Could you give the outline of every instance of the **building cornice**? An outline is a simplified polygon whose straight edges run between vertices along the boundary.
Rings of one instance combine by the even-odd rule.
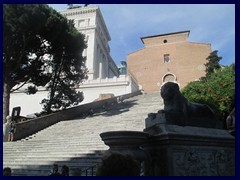
[[[74,16],[82,14],[88,14],[97,12],[98,7],[96,6],[92,6],[94,7],[82,7],[70,9],[64,10],[59,12],[61,13],[61,14],[67,17],[72,16]]]
[[[142,37],[141,38],[142,43],[144,44],[144,43],[143,39],[154,38],[154,37],[165,36],[173,35],[178,34],[188,33],[188,37],[190,33],[190,30],[186,30],[188,31],[183,31],[168,33],[164,34],[154,35],[150,36]]]
[[[88,14],[92,13],[96,13],[97,17],[98,18],[100,23],[102,27],[100,28],[103,28],[103,32],[107,33],[106,34],[107,40],[110,41],[111,39],[110,35],[107,28],[101,12],[98,6],[89,6],[85,7],[82,7],[69,9],[61,11],[59,12],[66,17],[72,17],[80,15]]]

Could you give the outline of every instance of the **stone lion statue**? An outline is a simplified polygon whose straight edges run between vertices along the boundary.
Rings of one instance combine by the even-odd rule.
[[[213,111],[208,105],[190,102],[181,94],[178,84],[171,82],[166,82],[161,88],[160,93],[164,101],[164,109],[158,112],[165,113],[167,123],[185,126],[196,126],[201,127],[220,128],[219,122],[217,122]]]

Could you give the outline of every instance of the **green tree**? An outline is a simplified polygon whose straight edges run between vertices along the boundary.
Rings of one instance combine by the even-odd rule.
[[[207,61],[209,61],[205,64],[206,70],[205,69],[206,73],[206,77],[207,77],[212,73],[216,71],[216,70],[221,68],[221,64],[220,66],[219,62],[222,58],[223,57],[219,57],[217,53],[219,52],[216,50],[212,52],[211,52],[209,56],[207,57]]]
[[[3,49],[4,79],[4,98],[3,109],[4,119],[9,113],[9,105],[10,93],[20,88],[27,83],[31,83],[37,85],[37,86],[44,85],[48,82],[49,79],[48,74],[43,73],[44,66],[44,62],[42,58],[49,47],[40,45],[44,44],[41,36],[36,36],[39,34],[38,29],[44,28],[44,24],[49,14],[43,6],[39,6],[27,5],[8,5],[4,4],[3,7],[4,11],[3,12],[3,44],[4,42]],[[30,88],[29,93],[34,92],[34,88]],[[34,52],[35,56],[32,56]]]
[[[53,41],[52,46],[57,49],[53,50],[56,52],[52,57],[51,66],[53,70],[50,83],[47,85],[47,89],[48,89],[50,93],[48,98],[43,100],[42,103],[44,106],[44,112],[50,113],[50,112],[59,110],[64,109],[71,106],[76,105],[83,100],[83,96],[82,92],[77,92],[76,90],[79,86],[83,79],[87,79],[87,70],[85,66],[85,58],[82,57],[82,53],[86,46],[84,42],[84,36],[77,31],[74,27],[73,21],[68,21],[68,30],[60,34],[61,40]],[[62,26],[58,28],[63,28]]]
[[[84,35],[77,32],[73,25],[73,21],[69,21],[47,5],[25,4],[4,4],[3,7],[3,47],[4,87],[4,92],[3,115],[4,119],[9,113],[9,107],[10,93],[26,84],[31,84],[34,86],[29,86],[27,93],[31,94],[37,91],[36,86],[43,86],[47,85],[47,89],[55,89],[51,87],[51,85],[56,86],[56,80],[61,81],[62,84],[66,85],[66,81],[70,85],[71,91],[69,92],[74,93],[69,97],[65,94],[65,99],[69,98],[70,101],[81,101],[82,94],[75,91],[72,84],[81,82],[81,78],[86,78],[86,73],[85,60],[81,54],[86,45],[84,41]],[[54,79],[58,73],[62,79],[56,78]],[[62,60],[63,56],[63,52],[65,52],[64,62]],[[76,96],[76,93],[79,98],[72,98]],[[59,71],[59,66],[61,66],[61,71]],[[51,69],[46,72],[46,68]],[[64,105],[65,108],[68,105]]]

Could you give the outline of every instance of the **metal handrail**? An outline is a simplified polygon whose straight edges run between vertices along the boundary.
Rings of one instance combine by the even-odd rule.
[[[85,171],[85,176],[88,176],[88,171],[91,170],[91,176],[94,176],[94,168],[98,166],[97,165],[96,163],[95,165],[88,167],[83,170],[81,170],[81,175],[84,174]]]

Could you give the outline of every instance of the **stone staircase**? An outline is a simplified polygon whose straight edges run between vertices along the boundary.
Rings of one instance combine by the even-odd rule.
[[[122,103],[111,106],[100,112],[95,112],[91,117],[80,117],[72,120],[62,121],[47,128],[25,139],[14,142],[4,142],[3,147],[3,167],[11,167],[13,172],[13,176],[48,176],[53,164],[56,163],[60,166],[65,165],[69,166],[71,176],[84,175],[83,170],[100,162],[102,155],[109,147],[104,144],[99,135],[100,133],[108,131],[126,130],[141,131],[145,128],[145,119],[148,113],[155,112],[163,108],[163,102],[158,92],[152,94],[148,94],[136,96],[126,100]]]

